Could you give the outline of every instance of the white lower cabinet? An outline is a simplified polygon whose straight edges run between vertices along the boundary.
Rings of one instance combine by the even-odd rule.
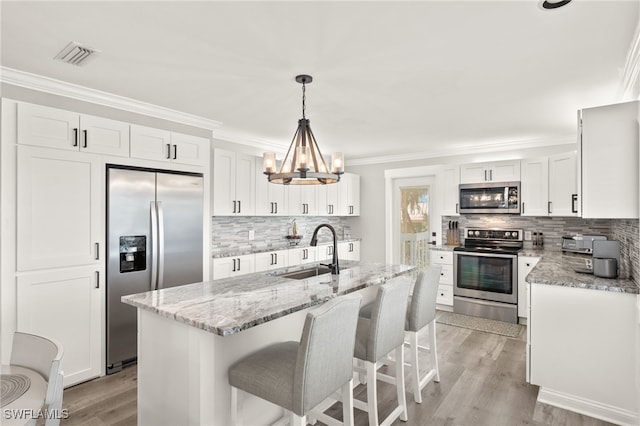
[[[524,256],[518,256],[518,317],[526,319],[528,318],[529,305],[528,301],[526,277],[528,275],[541,259],[540,257]]]
[[[436,298],[437,304],[453,307],[453,251],[430,250],[430,264],[441,266],[441,274],[439,282],[437,300]]]
[[[331,261],[333,257],[333,245],[331,244],[321,244],[317,246],[318,257],[318,261],[327,261],[327,260]]]
[[[255,272],[259,272],[281,268],[288,266],[288,250],[278,250],[280,251],[264,252],[255,254]]]
[[[350,242],[342,242],[338,243],[338,255],[339,259],[354,261],[360,261],[360,241],[352,241]]]
[[[218,258],[213,259],[212,266],[213,264],[213,280],[234,277],[252,273],[255,271],[254,254],[244,255],[232,257]]]
[[[289,266],[293,266],[298,265],[316,262],[318,259],[318,252],[317,247],[311,247],[289,249],[288,260]]]
[[[65,387],[102,375],[103,360],[104,296],[104,271],[100,264],[89,266],[21,274],[17,278],[17,331],[37,334],[49,337],[59,342],[64,350],[63,366]]]

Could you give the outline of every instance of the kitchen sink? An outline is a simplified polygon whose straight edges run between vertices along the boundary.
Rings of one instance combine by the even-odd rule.
[[[316,266],[314,267],[300,270],[286,273],[279,275],[279,277],[294,279],[300,280],[317,276],[331,273],[331,269],[327,267],[321,266]]]

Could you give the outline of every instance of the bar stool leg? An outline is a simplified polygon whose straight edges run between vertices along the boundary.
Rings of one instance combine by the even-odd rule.
[[[354,410],[353,389],[352,391],[353,384],[353,380],[351,380],[344,385],[341,390],[342,397],[343,417],[343,422],[344,426],[354,426]]]
[[[230,413],[232,425],[237,426],[242,426],[242,415],[241,417],[242,409],[242,396],[238,388],[231,386],[231,413]]]
[[[439,370],[437,357],[436,336],[436,321],[434,320],[428,325],[429,331],[430,346],[431,364],[431,368],[435,370],[435,375],[434,382],[440,382]]]
[[[401,345],[395,349],[396,355],[396,387],[398,403],[399,407],[401,407],[402,411],[400,415],[400,421],[407,421],[408,419],[406,398],[405,391],[404,366],[404,350],[403,345]]]
[[[409,337],[409,341],[411,361],[411,380],[413,389],[414,399],[416,403],[422,403],[421,391],[420,386],[419,363],[418,359],[419,355],[418,340],[418,332],[407,332]]]
[[[367,402],[369,425],[379,425],[378,418],[377,395],[377,380],[376,376],[377,372],[377,363],[373,362],[365,361],[366,366],[367,394]]]

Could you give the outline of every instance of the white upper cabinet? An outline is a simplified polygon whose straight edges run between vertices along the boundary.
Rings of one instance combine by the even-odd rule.
[[[100,252],[104,245],[104,234],[103,221],[104,209],[103,196],[104,190],[103,183],[104,167],[98,156],[94,155],[23,146],[18,148],[17,187],[17,270],[22,271],[84,265],[99,262]]]
[[[547,216],[549,205],[549,161],[548,157],[542,157],[521,160],[521,185],[520,189],[521,195],[521,215],[526,216]]]
[[[584,109],[578,112],[579,119],[578,162],[578,184],[581,197],[579,209],[583,218],[638,218],[638,184],[639,180],[638,161],[638,112],[640,101],[624,103]]]
[[[251,216],[255,215],[256,165],[256,157],[220,149],[214,149],[212,177],[213,177],[212,211],[214,216],[230,216],[234,215]]]
[[[130,139],[129,134],[129,124],[113,120],[76,113],[59,109],[25,103],[18,103],[18,126],[17,131],[18,143],[74,151],[84,151],[94,153],[119,156],[129,156]]]
[[[441,200],[441,215],[446,216],[459,216],[459,195],[460,173],[460,167],[456,165],[454,166],[444,166],[438,170],[437,177],[437,186],[439,190],[439,200]]]
[[[338,183],[339,203],[338,201],[339,209],[339,215],[344,216],[360,216],[360,176],[350,173],[344,173],[341,177]]]
[[[576,171],[577,163],[576,151],[567,153],[554,155],[549,157],[549,204],[548,206],[549,216],[578,216],[578,210],[577,175]]]
[[[130,154],[132,158],[137,158],[158,161],[201,166],[206,164],[210,155],[210,148],[209,139],[172,132],[165,130],[135,125],[131,125],[131,143]]]
[[[505,182],[520,181],[520,160],[501,161],[488,163],[481,163],[467,164],[460,166],[460,183],[464,184],[469,183],[498,182]]]
[[[315,216],[318,214],[317,189],[318,185],[289,185],[287,189],[288,195],[288,200],[289,214],[292,216]]]
[[[255,171],[256,204],[256,215],[261,216],[289,216],[288,201],[288,185],[269,183],[267,175],[263,174],[262,163],[259,157],[256,157]]]
[[[318,203],[318,216],[338,216],[340,212],[339,209],[339,183],[337,184],[333,184],[319,185],[317,189]]]

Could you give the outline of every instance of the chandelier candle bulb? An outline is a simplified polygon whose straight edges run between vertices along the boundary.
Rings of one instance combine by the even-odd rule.
[[[276,171],[276,164],[275,153],[273,152],[267,152],[263,153],[263,171],[265,174],[269,174],[277,172]]]
[[[307,166],[308,158],[308,147],[306,146],[301,146],[297,147],[297,161],[296,170],[302,171],[304,170],[308,170],[308,164]]]
[[[332,173],[344,173],[344,160],[343,153],[341,152],[335,152],[333,153],[332,154]]]

